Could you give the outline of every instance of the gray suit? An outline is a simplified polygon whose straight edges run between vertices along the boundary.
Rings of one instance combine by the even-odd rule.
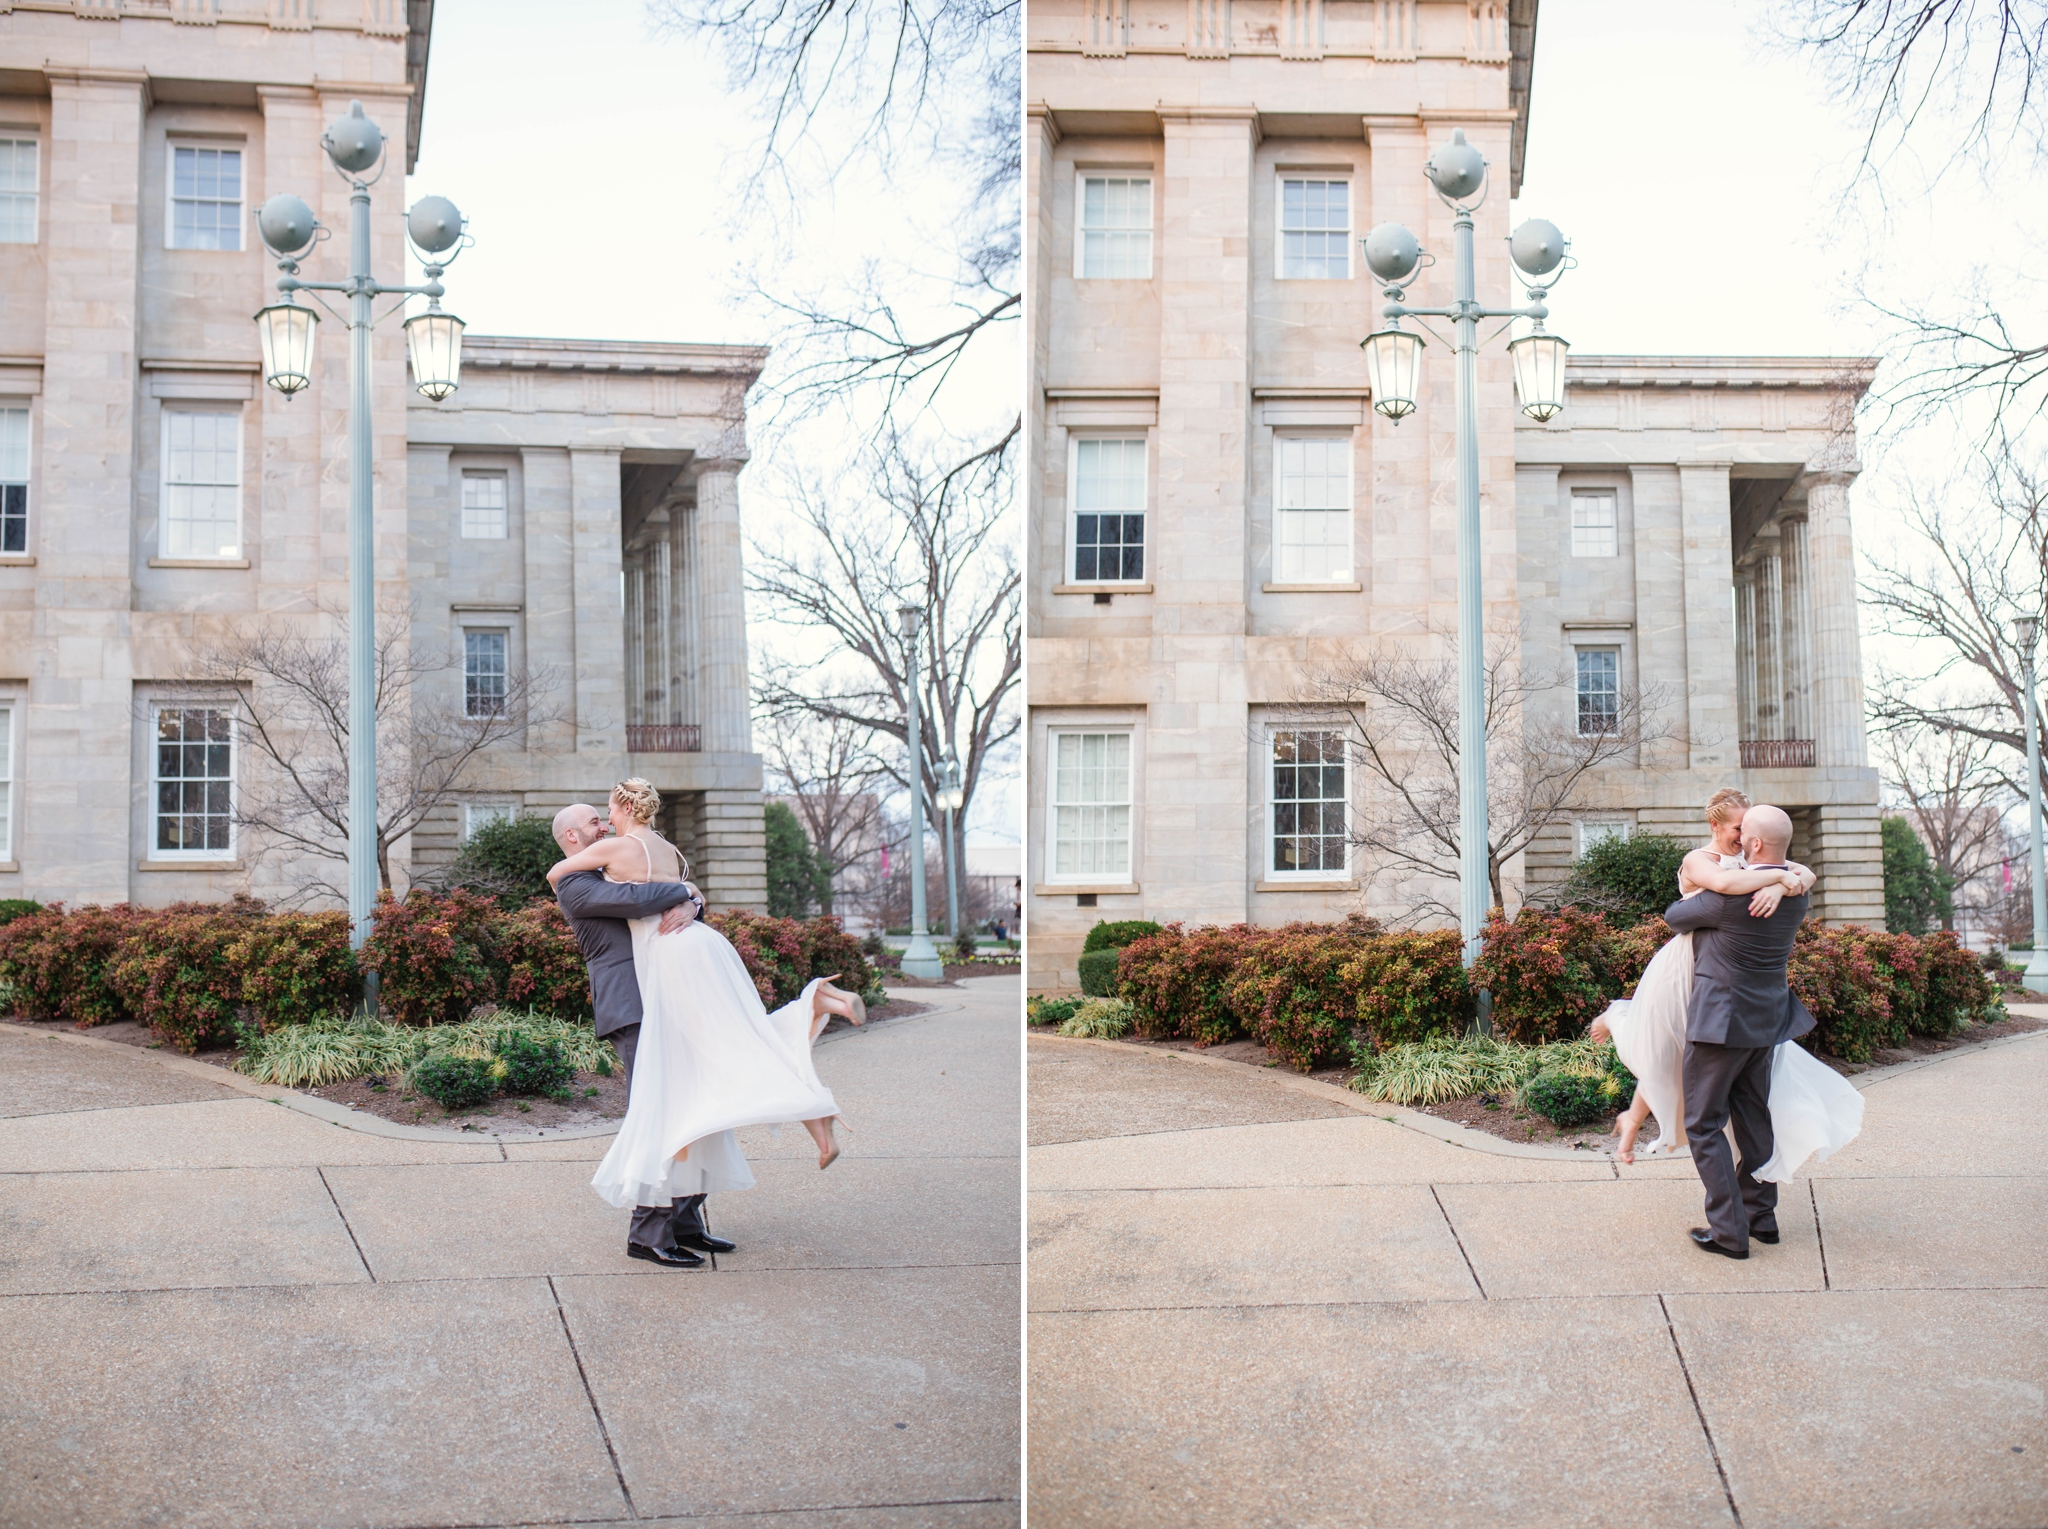
[[[686,882],[625,884],[608,881],[600,871],[586,871],[563,876],[555,892],[588,965],[593,996],[595,1034],[612,1039],[626,1069],[629,1091],[643,1010],[627,920],[659,914],[690,900],[703,912],[703,900]],[[678,1234],[702,1233],[702,1194],[680,1198],[668,1206],[643,1206],[635,1209],[628,1241],[671,1252]]]
[[[1685,1127],[1696,1169],[1706,1189],[1706,1216],[1715,1239],[1725,1247],[1747,1252],[1751,1232],[1776,1232],[1777,1185],[1752,1176],[1775,1150],[1768,1103],[1771,1060],[1776,1046],[1812,1030],[1815,1021],[1787,984],[1787,962],[1810,899],[1787,895],[1768,919],[1748,914],[1749,896],[1706,893],[1674,903],[1664,917],[1673,930],[1695,932],[1695,977],[1689,1003],[1684,1067]],[[1742,1163],[1739,1172],[1724,1132],[1731,1120]]]

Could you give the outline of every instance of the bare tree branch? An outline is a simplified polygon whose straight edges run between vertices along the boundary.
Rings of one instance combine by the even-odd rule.
[[[859,900],[879,879],[879,865],[866,865],[885,845],[893,847],[902,836],[901,826],[890,823],[884,809],[884,788],[895,774],[875,748],[875,733],[844,717],[824,717],[807,708],[767,713],[757,734],[772,791],[789,796],[815,853],[824,861],[830,876],[821,911],[831,915],[836,894]],[[769,672],[783,676],[768,682],[782,694],[799,693],[802,681],[773,666]],[[846,873],[858,865],[871,872],[848,885]]]
[[[326,635],[314,635],[296,624],[247,625],[199,643],[179,688],[197,697],[232,697],[237,742],[245,771],[234,805],[237,827],[252,832],[252,856],[289,853],[301,878],[296,900],[320,897],[346,898],[346,876],[327,877],[347,865],[349,832],[349,668],[346,617],[335,613],[322,622]],[[376,852],[381,886],[392,889],[390,848],[458,796],[478,756],[556,718],[548,700],[557,683],[552,671],[507,677],[505,695],[476,716],[465,715],[459,663],[452,655],[415,652],[410,646],[411,612],[394,609],[380,617],[375,643],[378,803]]]
[[[1455,918],[1459,910],[1435,889],[1460,880],[1462,844],[1459,785],[1458,667],[1454,634],[1438,632],[1427,654],[1392,647],[1310,669],[1280,714],[1289,726],[1342,729],[1355,776],[1374,800],[1355,806],[1349,840],[1367,853],[1373,874],[1418,877],[1417,908]],[[1660,685],[1620,694],[1612,717],[1584,734],[1559,703],[1572,683],[1570,675],[1524,671],[1516,634],[1496,633],[1489,640],[1485,661],[1489,825],[1488,870],[1492,902],[1505,907],[1502,868],[1554,826],[1569,819],[1597,771],[1627,763],[1645,746],[1679,735],[1664,723],[1670,697]]]

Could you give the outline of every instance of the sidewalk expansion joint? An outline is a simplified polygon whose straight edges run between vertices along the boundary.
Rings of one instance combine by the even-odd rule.
[[[630,1518],[637,1521],[641,1518],[623,1474],[615,1448],[566,1317],[553,1276],[547,1278],[548,1289],[554,1301],[561,1326],[614,1472],[616,1482]]]
[[[326,1179],[324,1167],[316,1167],[316,1172],[328,1194],[340,1220],[352,1243],[364,1268],[366,1274],[372,1283],[378,1283],[377,1278],[344,1212],[340,1206],[330,1182]]]
[[[1826,1257],[1824,1236],[1817,1201],[1817,1189],[1815,1181],[1809,1177],[1809,1196],[1812,1207],[1822,1274],[1824,1291],[1831,1290],[1831,1281]]]
[[[1431,1183],[1430,1190],[1433,1198],[1437,1204],[1446,1226],[1451,1233],[1482,1300],[1489,1298],[1455,1227],[1435,1185]]]
[[[1656,1298],[1665,1320],[1671,1342],[1723,1491],[1732,1520],[1737,1529],[1741,1529],[1742,1521],[1727,1474],[1713,1437],[1681,1346],[1664,1295],[1660,1293]]]

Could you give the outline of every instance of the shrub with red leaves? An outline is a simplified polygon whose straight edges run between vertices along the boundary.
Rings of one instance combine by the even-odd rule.
[[[1355,915],[1338,925],[1292,924],[1250,943],[1229,981],[1227,997],[1242,1026],[1271,1051],[1302,1072],[1349,1057],[1358,1008],[1356,989],[1345,975],[1348,963],[1381,934],[1377,922]]]
[[[1368,942],[1344,967],[1339,977],[1356,996],[1357,1019],[1367,1030],[1376,1050],[1390,1045],[1464,1035],[1471,1023],[1476,1002],[1462,962],[1463,941],[1457,930],[1393,931]]]
[[[1580,1035],[1618,992],[1611,931],[1602,916],[1568,906],[1550,912],[1527,907],[1510,923],[1496,910],[1484,929],[1482,952],[1470,975],[1474,987],[1489,990],[1493,996],[1492,1023],[1496,1035],[1525,1044],[1542,1044]]]
[[[361,999],[361,973],[350,941],[351,925],[347,913],[338,911],[278,913],[246,920],[225,953],[225,960],[240,976],[240,1002],[252,1011],[258,1026],[266,1032],[282,1025],[348,1015]]]
[[[142,913],[125,903],[106,907],[90,904],[68,913],[60,902],[0,926],[0,981],[10,985],[17,1012],[26,1019],[67,1021],[82,1029],[132,1018],[126,1002],[107,979],[123,940]]]
[[[384,893],[375,905],[373,931],[362,952],[364,966],[379,973],[379,1008],[389,1022],[412,1025],[459,1023],[476,1007],[499,999],[504,971],[497,957],[495,925],[504,918],[494,902],[458,888],[438,893],[415,887],[402,902]]]
[[[570,1020],[590,1019],[594,1012],[587,967],[566,917],[554,902],[535,900],[515,912],[497,914],[490,927],[495,963],[504,967],[502,1001],[509,1006],[532,1009]]]
[[[1249,950],[1269,933],[1242,924],[1225,927],[1207,926],[1188,931],[1179,923],[1169,924],[1159,933],[1136,940],[1123,948],[1118,961],[1118,996],[1134,1005],[1136,1032],[1153,1039],[1186,1039],[1204,1047],[1233,1039],[1244,1033],[1242,1024],[1228,997],[1232,975]]]

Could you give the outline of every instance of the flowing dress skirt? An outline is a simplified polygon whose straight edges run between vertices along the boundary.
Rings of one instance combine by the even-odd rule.
[[[615,1207],[665,1205],[682,1196],[750,1188],[755,1181],[734,1135],[736,1129],[837,1116],[838,1106],[815,1072],[811,1059],[812,983],[794,1000],[769,1013],[741,959],[725,936],[699,920],[674,935],[657,935],[659,916],[630,920],[644,1012],[626,1118],[591,1183],[596,1192]],[[691,1147],[687,1161],[673,1160],[684,1145]]]
[[[1660,1136],[1643,1155],[1669,1154],[1685,1144],[1683,1074],[1688,1004],[1694,975],[1693,936],[1681,932],[1655,953],[1630,1000],[1615,1000],[1603,1016],[1611,1032],[1618,1057],[1634,1076],[1660,1127]],[[1792,1041],[1775,1047],[1771,1065],[1769,1103],[1774,1141],[1773,1157],[1753,1172],[1755,1178],[1788,1183],[1808,1157],[1822,1162],[1859,1133],[1865,1105],[1862,1096],[1847,1080]]]

